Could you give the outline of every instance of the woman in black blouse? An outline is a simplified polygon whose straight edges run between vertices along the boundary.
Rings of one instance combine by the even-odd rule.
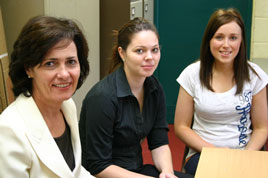
[[[94,175],[98,177],[120,178],[143,177],[175,178],[172,163],[170,149],[168,145],[168,127],[166,119],[165,99],[163,89],[158,81],[153,74],[158,65],[160,58],[159,36],[155,27],[153,24],[141,18],[135,18],[121,28],[117,33],[117,43],[113,49],[111,73],[92,88],[84,99],[80,119],[80,134],[82,145],[82,155],[83,159],[82,164]],[[141,142],[147,137],[149,148],[151,151],[154,165],[143,165]],[[188,177],[181,173],[175,173],[181,177]]]

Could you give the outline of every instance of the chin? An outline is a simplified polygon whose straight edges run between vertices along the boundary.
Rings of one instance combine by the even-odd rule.
[[[73,96],[71,95],[67,96],[63,98],[64,101],[69,99]]]
[[[58,96],[56,100],[60,102],[63,102],[71,98],[73,96],[71,95],[66,95],[62,96]],[[55,98],[56,98],[56,97],[55,96]]]
[[[152,75],[153,75],[154,71],[155,70],[150,70],[152,71],[144,71],[143,74],[144,76],[148,77]]]
[[[150,73],[146,76],[149,77],[153,75],[155,73],[153,72]]]

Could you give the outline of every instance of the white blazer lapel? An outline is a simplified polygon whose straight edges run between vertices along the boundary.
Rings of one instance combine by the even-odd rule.
[[[43,163],[45,165],[53,172],[60,177],[69,178],[73,177],[73,175],[62,155],[44,120],[39,110],[32,97],[27,98],[21,95],[19,99],[23,101],[17,103],[19,104],[18,109],[20,113],[25,122],[27,130],[26,134],[31,144],[37,155]]]
[[[66,121],[70,128],[71,134],[72,143],[75,160],[75,168],[72,172],[76,175],[74,176],[77,177],[80,175],[81,170],[81,158],[82,152],[81,154],[81,149],[78,125],[77,114],[75,105],[72,99],[68,99],[70,100],[64,102],[62,106],[62,110],[65,117]]]

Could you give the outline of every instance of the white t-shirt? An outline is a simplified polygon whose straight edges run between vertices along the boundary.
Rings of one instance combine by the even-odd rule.
[[[200,67],[200,61],[199,61],[187,66],[177,79],[177,82],[185,89],[187,93],[193,97],[194,103],[194,120],[192,128],[202,139],[218,147],[227,147],[237,149],[244,149],[250,138],[252,131],[250,127],[251,123],[250,116],[250,112],[252,100],[252,96],[256,94],[266,86],[268,82],[268,76],[260,67],[253,63],[249,62],[250,64],[259,76],[259,77],[250,70],[250,82],[245,82],[241,94],[235,95],[237,89],[236,85],[231,89],[223,93],[216,93],[209,90],[205,87],[201,86],[199,75]],[[196,152],[190,148],[187,158]]]

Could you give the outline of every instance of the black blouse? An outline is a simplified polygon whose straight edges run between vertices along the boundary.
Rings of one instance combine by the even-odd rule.
[[[151,150],[163,145],[168,144],[168,138],[167,133],[168,129],[168,125],[166,121],[166,110],[164,92],[158,80],[153,76],[146,78],[144,85],[144,101],[142,113],[141,113],[137,99],[132,93],[129,85],[127,81],[125,73],[122,67],[117,70],[96,84],[88,93],[84,100],[81,112],[79,125],[82,148],[82,163],[85,168],[94,175],[100,172],[110,165],[116,165],[131,171],[138,171],[143,164],[141,142],[147,136],[149,148]]]
[[[75,167],[75,160],[73,152],[72,144],[71,139],[71,134],[69,126],[65,120],[65,123],[66,127],[64,133],[59,137],[54,138],[54,139],[58,146],[66,162],[71,170],[73,170]]]

